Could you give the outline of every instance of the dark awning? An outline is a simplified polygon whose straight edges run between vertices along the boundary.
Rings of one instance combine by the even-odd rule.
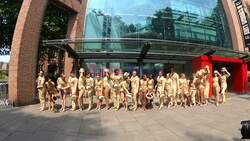
[[[153,39],[117,38],[81,38],[79,39],[67,39],[49,40],[43,41],[43,46],[56,47],[67,51],[70,55],[76,59],[134,59],[141,60],[145,59],[166,60],[185,60],[189,61],[196,57],[207,55],[239,59],[243,59],[247,61],[250,60],[250,54],[247,52],[242,52],[233,50],[233,49],[201,44],[176,41],[163,40]]]

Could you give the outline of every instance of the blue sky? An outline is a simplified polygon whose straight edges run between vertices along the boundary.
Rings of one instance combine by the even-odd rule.
[[[1,56],[0,54],[0,62],[9,62],[10,58],[10,56],[8,55]]]

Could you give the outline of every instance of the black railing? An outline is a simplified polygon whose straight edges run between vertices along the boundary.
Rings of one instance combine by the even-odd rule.
[[[8,85],[7,81],[2,81],[4,82],[0,82],[0,110],[9,106],[8,97]]]

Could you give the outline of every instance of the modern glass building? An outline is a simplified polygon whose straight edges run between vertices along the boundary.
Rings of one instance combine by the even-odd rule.
[[[227,18],[221,0],[170,0],[110,0],[88,0],[85,17],[83,37],[85,41],[77,46],[77,52],[83,53],[86,58],[85,63],[91,72],[103,71],[100,68],[110,67],[111,71],[115,68],[121,68],[122,70],[131,71],[135,69],[139,70],[139,64],[138,60],[141,52],[146,49],[143,47],[145,42],[150,42],[151,46],[147,51],[147,55],[140,59],[142,67],[141,73],[156,73],[161,69],[168,71],[171,67],[175,67],[178,72],[184,72],[191,74],[192,70],[191,63],[192,58],[209,52],[211,48],[225,49],[232,50],[233,48],[231,35]],[[112,55],[118,54],[118,57],[112,57]],[[88,52],[91,57],[86,57]],[[102,53],[102,58],[97,55]],[[223,56],[229,55],[233,54],[224,54]],[[123,56],[121,60],[119,55]],[[110,58],[107,54],[111,54]],[[97,60],[99,58],[103,60]]]

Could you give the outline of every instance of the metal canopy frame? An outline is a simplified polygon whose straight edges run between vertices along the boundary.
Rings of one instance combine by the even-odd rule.
[[[142,61],[144,59],[151,47],[151,43],[149,42],[148,42],[144,44],[140,52],[139,58],[138,61]]]
[[[43,46],[51,47],[55,47],[67,51],[73,58],[78,59],[137,59],[140,63],[144,59],[167,60],[182,60],[189,61],[196,57],[204,55],[211,55],[220,56],[235,57],[238,59],[243,59],[250,62],[250,53],[246,52],[235,51],[231,49],[208,45],[180,41],[160,40],[156,39],[124,38],[77,38],[75,39],[66,39],[48,40],[44,40],[42,43]],[[140,51],[128,50],[127,52],[126,50],[118,52],[119,51],[105,51],[101,50],[97,51],[89,51],[73,49],[69,46],[78,44],[83,45],[83,43],[130,43],[138,45],[141,45]],[[158,51],[157,48],[161,48]]]
[[[78,58],[78,54],[76,53],[74,49],[73,49],[67,44],[52,44],[48,45],[46,44],[42,44],[42,46],[46,47],[44,46],[49,47],[56,48],[60,50],[62,50],[66,52],[68,52],[69,55],[74,58]]]

